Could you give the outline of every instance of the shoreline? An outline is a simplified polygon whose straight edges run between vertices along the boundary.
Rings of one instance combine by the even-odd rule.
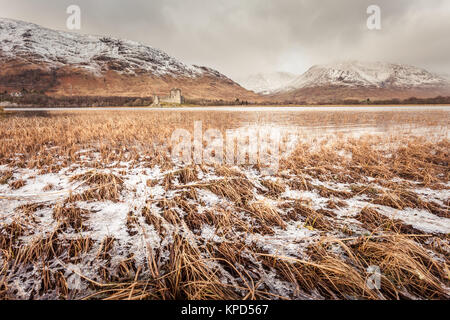
[[[280,111],[367,111],[430,111],[435,110],[446,111],[450,111],[450,105],[359,105],[355,106],[343,105],[324,105],[319,106],[315,105],[281,106],[272,106],[189,106],[154,108],[156,107],[69,107],[65,108],[27,107],[22,107],[4,108],[4,112],[31,112],[54,111],[229,111],[234,112],[238,111],[245,112],[262,112],[271,111],[275,112]]]

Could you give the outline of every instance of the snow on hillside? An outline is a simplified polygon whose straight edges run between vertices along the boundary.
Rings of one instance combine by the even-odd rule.
[[[257,93],[268,94],[281,89],[287,85],[297,77],[297,75],[291,73],[283,72],[273,72],[275,73],[258,74],[247,76],[249,77],[242,78],[237,81],[240,85],[249,90],[253,91]]]
[[[331,64],[314,66],[301,76],[299,76],[286,86],[278,91],[287,91],[310,87],[327,86],[333,85],[355,87],[395,88],[407,88],[448,85],[448,81],[442,77],[431,73],[423,69],[411,66],[380,62],[370,62],[350,61]]]
[[[225,78],[227,78],[214,70],[207,68],[195,66],[189,66],[171,57],[162,51],[133,41],[123,40],[107,37],[87,35],[51,30],[31,23],[10,19],[0,18],[0,61],[18,58],[50,68],[57,68],[67,66],[83,69],[99,76],[107,70],[114,70],[120,73],[132,75],[136,74],[149,73],[156,76],[175,76],[194,77],[209,74]]]

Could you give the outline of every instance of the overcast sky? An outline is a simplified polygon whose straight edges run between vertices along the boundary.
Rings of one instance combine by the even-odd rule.
[[[160,49],[188,64],[197,64],[212,67],[229,76],[236,78],[254,73],[278,71],[302,73],[315,64],[332,62],[338,60],[356,59],[368,61],[384,61],[416,65],[440,73],[450,73],[450,0],[251,0],[42,0],[0,0],[0,16],[33,22],[50,28],[66,30],[66,8],[73,3],[81,6],[82,22],[80,33],[106,35],[138,41]],[[382,30],[369,30],[366,25],[368,15],[365,11],[370,4],[381,6]]]

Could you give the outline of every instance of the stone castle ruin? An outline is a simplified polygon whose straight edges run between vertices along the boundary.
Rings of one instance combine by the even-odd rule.
[[[156,95],[154,96],[153,105],[159,105],[162,103],[176,104],[180,104],[184,103],[184,97],[182,96],[181,89],[175,88],[170,91],[170,96],[160,97]]]

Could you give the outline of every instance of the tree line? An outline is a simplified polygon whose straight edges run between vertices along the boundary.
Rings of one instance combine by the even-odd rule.
[[[0,93],[0,102],[8,101],[9,102],[20,106],[43,107],[63,107],[96,107],[119,106],[137,106],[135,107],[150,106],[153,102],[153,97],[132,97],[110,96],[72,96],[54,97],[41,93],[21,91],[18,95],[11,95],[6,92]]]
[[[19,106],[40,107],[63,107],[107,107],[116,106],[120,107],[127,106],[143,107],[152,105],[153,97],[100,96],[67,96],[57,97],[49,96],[41,92],[29,92],[24,89],[20,92],[12,95],[5,91],[0,94],[0,102],[8,102]],[[413,97],[406,99],[396,99],[374,100],[367,99],[361,100],[353,99],[349,99],[311,103],[307,101],[303,101],[289,100],[278,102],[271,101],[255,102],[244,100],[237,98],[233,100],[213,99],[186,99],[184,103],[188,105],[209,106],[224,106],[269,105],[327,105],[331,104],[336,105],[421,105],[450,104],[450,96],[439,96],[432,98],[419,98]]]

